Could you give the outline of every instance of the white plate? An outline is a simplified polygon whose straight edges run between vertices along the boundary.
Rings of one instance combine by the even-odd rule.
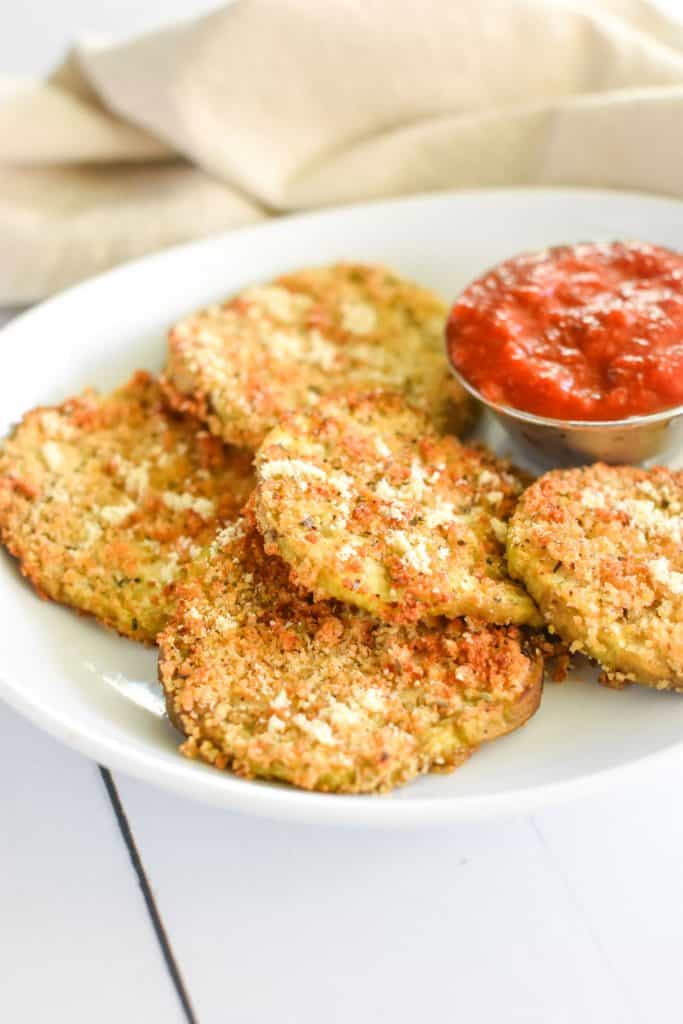
[[[331,824],[402,825],[468,820],[523,812],[549,801],[575,796],[617,777],[680,743],[683,736],[683,698],[635,687],[617,693],[596,685],[594,671],[584,665],[564,686],[547,685],[540,711],[524,729],[479,751],[465,766],[449,776],[430,775],[385,797],[345,797],[310,794],[282,786],[243,781],[178,756],[175,730],[161,716],[154,653],[110,634],[66,609],[40,601],[20,577],[14,562],[3,553],[0,563],[0,695],[39,726],[106,765],[210,803],[255,814]],[[0,381],[1,433],[31,406],[57,401],[89,384],[105,389],[126,378],[135,367],[160,368],[164,358],[164,331],[177,316],[253,282],[301,266],[345,258],[384,262],[451,297],[488,266],[519,251],[564,242],[634,237],[679,248],[683,239],[683,203],[638,195],[574,190],[513,190],[434,195],[358,206],[282,220],[161,253],[103,275],[49,301],[10,324],[0,336],[4,369]]]

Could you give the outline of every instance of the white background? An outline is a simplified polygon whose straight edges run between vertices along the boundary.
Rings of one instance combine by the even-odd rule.
[[[683,758],[672,757],[644,771],[637,785],[524,819],[409,834],[322,830],[256,821],[206,809],[118,776],[116,783],[169,946],[196,1019],[204,1024],[228,1022],[331,1024],[341,1022],[457,1020],[475,1024],[604,1024],[681,1022],[680,953],[683,943]],[[11,1024],[187,1021],[98,767],[59,746],[0,704],[0,985],[3,1020]],[[209,9],[213,4],[171,0],[142,3],[131,0],[22,0],[4,8],[0,22],[0,74],[23,76],[47,71],[76,33],[122,34]]]
[[[145,32],[169,21],[190,18],[221,6],[219,0],[108,0],[5,0],[0,7],[0,75],[21,77],[46,73],[53,67],[75,39],[85,36],[115,37]]]

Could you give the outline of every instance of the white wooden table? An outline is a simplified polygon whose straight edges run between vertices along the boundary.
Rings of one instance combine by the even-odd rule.
[[[264,822],[201,807],[117,774],[112,776],[45,736],[0,703],[0,738],[3,754],[0,781],[0,968],[3,1021],[13,1024],[174,1021],[327,1024],[380,1021],[462,1020],[476,1024],[503,1021],[516,1024],[674,1024],[682,1019],[680,984],[683,893],[683,759],[644,772],[636,787],[509,822],[406,833],[324,829]]]
[[[408,833],[321,829],[264,822],[203,808],[92,764],[48,738],[0,703],[0,1023],[5,1024],[125,1024],[198,1021],[202,1024],[271,1024],[273,1020],[301,1023],[461,1021],[470,1024],[674,1024],[683,1020],[680,965],[683,931],[683,756],[672,756],[644,770],[636,785],[511,822]],[[40,73],[77,29],[124,32],[212,6],[200,0],[104,0],[96,6],[81,0],[24,0],[5,16],[0,42],[3,71],[14,74]]]

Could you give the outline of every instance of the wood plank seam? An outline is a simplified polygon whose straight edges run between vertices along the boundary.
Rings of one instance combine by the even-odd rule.
[[[133,869],[136,875],[148,914],[166,966],[188,1024],[198,1024],[198,1020],[192,1006],[188,992],[157,906],[155,898],[115,783],[109,770],[100,765],[99,770],[121,834],[129,855]]]
[[[616,990],[624,1005],[624,1010],[629,1020],[636,1024],[640,1019],[640,1015],[634,1003],[633,993],[614,962],[607,947],[596,930],[575,888],[559,860],[555,856],[552,848],[535,816],[531,816],[526,819],[548,863],[556,874],[598,955],[604,964],[607,972],[615,984]]]

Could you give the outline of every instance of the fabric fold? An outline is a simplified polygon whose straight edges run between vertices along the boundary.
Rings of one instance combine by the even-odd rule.
[[[683,121],[683,26],[646,0],[609,0],[583,4],[560,0],[461,0],[456,5],[432,0],[239,0],[210,14],[120,43],[81,43],[48,81],[13,88],[0,102],[0,247],[0,303],[30,301],[114,264],[171,243],[216,232],[276,213],[425,190],[497,185],[570,184],[628,188],[682,195]]]

